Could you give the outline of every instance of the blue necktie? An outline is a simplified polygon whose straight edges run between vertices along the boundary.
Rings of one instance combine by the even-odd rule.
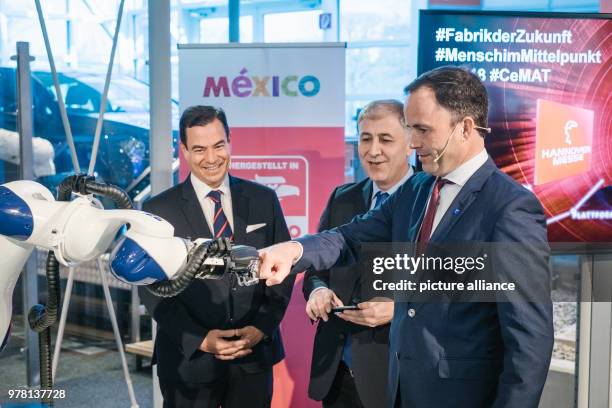
[[[231,227],[227,218],[223,210],[221,202],[221,192],[217,190],[211,190],[207,196],[209,198],[215,203],[214,210],[213,226],[214,230],[213,232],[215,238],[226,237],[233,241],[233,235]]]
[[[389,197],[389,193],[381,191],[379,191],[375,194],[374,198],[375,204],[373,208],[374,209],[375,209],[381,206],[384,201]]]
[[[351,349],[351,334],[347,332],[345,339],[343,347],[342,359],[346,365],[350,369],[352,364]],[[381,191],[379,191],[375,194],[374,199],[375,204],[373,209],[379,208],[389,196],[389,193]]]

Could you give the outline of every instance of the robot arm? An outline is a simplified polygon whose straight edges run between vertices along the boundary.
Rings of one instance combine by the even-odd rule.
[[[60,264],[71,266],[97,258],[113,246],[110,259],[110,270],[119,279],[132,285],[144,285],[157,296],[174,296],[184,289],[194,278],[217,278],[226,273],[236,274],[239,285],[249,285],[257,283],[258,253],[253,247],[233,246],[227,241],[198,240],[193,242],[174,236],[174,229],[171,224],[159,217],[141,211],[124,209],[106,210],[96,207],[91,196],[77,196],[73,201],[56,201],[48,189],[34,181],[15,181],[0,186],[0,252],[4,257],[4,265],[0,272],[0,344],[4,344],[9,332],[13,289],[20,273],[32,250],[36,247],[52,251]],[[125,225],[129,229],[124,233],[120,233]]]
[[[34,247],[14,242],[0,235],[0,253],[4,257],[3,269],[0,273],[0,350],[1,352],[8,340],[10,333],[12,306],[12,294],[20,273],[24,266]]]
[[[111,254],[111,272],[119,279],[130,284],[147,285],[147,289],[157,296],[166,297],[174,296],[184,289],[194,278],[205,279],[217,279],[228,273],[234,274],[240,286],[249,286],[257,283],[259,261],[257,249],[251,247],[238,245],[233,247],[228,239],[208,240],[199,239],[193,242],[173,236],[173,227],[160,217],[144,212],[129,210],[114,210],[123,212],[124,216],[130,216],[129,228]]]
[[[130,210],[104,210],[96,207],[90,197],[80,196],[71,201],[56,201],[45,187],[33,181],[16,181],[0,186],[0,236],[4,236],[0,248],[3,254],[8,252],[4,248],[23,248],[19,255],[12,253],[10,273],[4,272],[4,276],[18,274],[32,249],[36,247],[53,251],[60,264],[71,266],[97,258],[111,247],[123,226],[128,225],[129,229],[121,239],[122,252],[115,247],[114,255],[126,257],[125,262],[113,260],[113,271],[117,277],[127,283],[144,285],[169,279],[181,268],[192,244],[180,238],[173,236],[174,229],[168,222],[158,217],[140,211]],[[128,267],[137,267],[135,256],[136,246],[147,254],[151,264],[145,269],[127,270]],[[152,269],[153,262],[157,263],[157,270]]]

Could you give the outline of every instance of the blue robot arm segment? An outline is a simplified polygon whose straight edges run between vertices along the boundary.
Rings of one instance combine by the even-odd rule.
[[[31,210],[25,201],[10,189],[4,186],[0,186],[0,234],[17,240],[24,241],[30,237],[33,231],[33,216]]]
[[[167,277],[163,270],[153,257],[135,241],[130,238],[124,236],[111,255],[111,271],[117,278],[126,283],[140,285],[147,285],[152,283],[166,280]]]

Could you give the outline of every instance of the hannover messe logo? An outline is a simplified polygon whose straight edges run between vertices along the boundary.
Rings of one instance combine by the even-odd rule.
[[[566,178],[589,171],[591,167],[592,155],[592,135],[594,112],[586,109],[538,98],[537,108],[535,178],[534,183],[536,185]]]

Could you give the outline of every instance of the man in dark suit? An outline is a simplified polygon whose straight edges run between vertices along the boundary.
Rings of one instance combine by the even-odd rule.
[[[467,247],[476,241],[503,244],[503,252],[494,254],[495,271],[509,282],[515,282],[539,296],[500,302],[396,302],[390,337],[389,406],[414,407],[537,407],[547,375],[553,344],[552,308],[549,291],[548,248],[545,219],[542,208],[535,196],[499,170],[488,156],[484,147],[484,133],[489,131],[487,124],[488,100],[486,90],[478,77],[458,67],[442,67],[423,74],[407,87],[410,93],[405,106],[406,123],[411,133],[411,144],[423,165],[424,172],[413,177],[378,208],[341,227],[293,242],[279,244],[261,251],[260,275],[270,286],[278,283],[292,271],[297,272],[309,267],[319,270],[356,260],[362,242],[414,242],[419,249],[418,254],[430,255],[430,243],[463,243]],[[453,279],[457,275],[452,271],[443,279]]]
[[[322,400],[325,408],[375,408],[379,406],[381,395],[386,395],[388,364],[389,328],[393,313],[393,302],[359,298],[359,274],[354,271],[354,267],[338,267],[331,270],[306,272],[303,287],[304,295],[307,301],[306,312],[311,319],[319,322],[314,343],[309,386],[309,396],[316,400]],[[398,189],[414,172],[408,162],[411,151],[407,132],[404,123],[402,102],[394,100],[377,100],[366,105],[360,113],[357,121],[359,132],[358,154],[363,168],[368,177],[361,182],[345,184],[336,188],[330,197],[320,222],[319,232],[348,223],[354,217],[382,204],[387,197]],[[359,310],[331,314],[332,306],[357,305]]]
[[[285,356],[278,328],[290,299],[293,285],[292,279],[274,289],[261,284],[241,288],[230,275],[218,280],[196,280],[177,297],[164,299],[155,297],[143,289],[140,293],[149,313],[158,324],[154,355],[165,407],[270,407],[272,394],[272,366]],[[271,189],[249,181],[230,176],[228,172],[230,161],[230,131],[223,111],[209,106],[194,106],[185,110],[180,120],[181,150],[191,170],[190,176],[182,183],[153,198],[144,205],[144,210],[164,218],[175,227],[175,235],[191,239],[227,237],[236,243],[261,248],[290,238],[278,199]]]

